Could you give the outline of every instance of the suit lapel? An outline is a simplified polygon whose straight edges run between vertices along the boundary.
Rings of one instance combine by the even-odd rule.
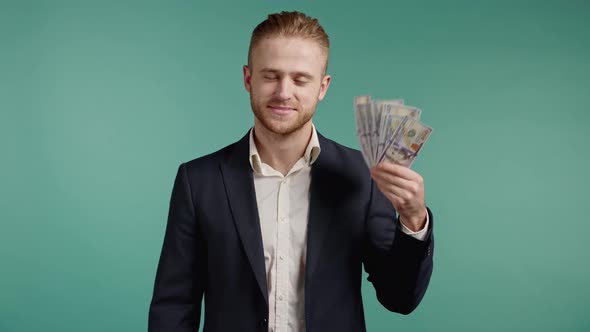
[[[249,134],[237,142],[225,161],[221,163],[221,170],[225,188],[233,218],[245,252],[251,266],[260,289],[268,305],[268,292],[264,259],[264,252],[255,192],[252,171],[249,161]],[[337,182],[333,171],[338,167],[331,142],[318,133],[321,149],[321,153],[312,166],[311,174],[309,215],[307,237],[307,247],[305,277],[306,285],[309,285],[319,259],[322,246],[325,241],[331,223],[336,193],[334,187]]]
[[[319,259],[320,253],[330,225],[334,208],[335,194],[333,188],[335,184],[333,180],[335,163],[331,143],[318,133],[318,137],[320,144],[321,152],[318,158],[312,166],[311,174],[310,193],[310,201],[307,240],[306,271],[306,285],[309,285]]]
[[[252,171],[249,161],[249,136],[248,134],[238,141],[225,162],[221,163],[222,176],[230,207],[244,250],[252,268],[261,291],[268,305],[268,296],[265,263],[264,262],[264,252],[254,185]]]

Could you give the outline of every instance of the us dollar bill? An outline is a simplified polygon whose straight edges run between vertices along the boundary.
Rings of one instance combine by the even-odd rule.
[[[390,100],[377,100],[373,101],[374,105],[374,123],[375,129],[373,133],[372,142],[374,146],[373,151],[374,155],[373,156],[375,162],[380,158],[379,151],[382,147],[379,146],[380,142],[380,138],[383,128],[382,126],[384,117],[384,109],[389,109],[394,106],[399,106],[404,104],[404,99],[392,99]]]
[[[419,121],[423,111],[416,107],[405,105],[403,99],[374,100],[368,95],[354,97],[354,111],[358,137],[362,155],[367,165],[371,167],[382,161],[391,162],[410,167],[432,132],[432,128]]]
[[[359,143],[361,147],[361,151],[367,165],[371,165],[374,161],[372,157],[372,149],[370,145],[369,134],[370,136],[369,120],[371,109],[371,100],[370,96],[357,96],[354,100],[355,117],[357,126],[357,132]]]
[[[385,148],[390,145],[394,137],[404,118],[408,117],[412,119],[419,119],[421,114],[421,110],[415,107],[405,105],[385,104],[381,115],[382,119],[380,122],[381,127],[379,131],[376,155],[376,162],[381,161],[385,152]]]
[[[403,120],[390,143],[385,149],[385,153],[380,161],[386,161],[409,167],[410,167],[416,158],[419,152],[430,136],[432,132],[432,128],[428,126],[416,119],[409,117],[405,117],[405,120]]]

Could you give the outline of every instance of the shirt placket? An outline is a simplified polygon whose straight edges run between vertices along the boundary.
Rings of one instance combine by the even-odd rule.
[[[291,180],[289,175],[281,180],[279,186],[279,190],[277,212],[277,239],[276,246],[277,250],[276,263],[277,282],[275,295],[276,311],[276,328],[275,332],[286,332],[288,327],[288,317],[289,275],[289,265],[288,260],[290,247],[289,230],[289,212],[290,206],[289,198],[290,192],[289,187]]]

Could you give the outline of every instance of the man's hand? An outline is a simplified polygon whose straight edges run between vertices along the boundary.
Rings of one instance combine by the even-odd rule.
[[[403,166],[387,162],[383,162],[371,168],[371,176],[376,183],[378,187],[390,201],[400,216],[400,222],[413,231],[418,231],[424,228],[426,221],[426,211],[423,179],[419,174],[408,168]]]

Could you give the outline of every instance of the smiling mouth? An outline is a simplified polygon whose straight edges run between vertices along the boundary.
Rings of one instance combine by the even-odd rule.
[[[292,107],[282,106],[276,106],[270,105],[269,107],[274,110],[287,111],[294,110],[296,109]]]
[[[296,109],[291,107],[279,106],[273,106],[271,105],[267,107],[269,107],[272,113],[278,116],[286,116],[296,111]]]

